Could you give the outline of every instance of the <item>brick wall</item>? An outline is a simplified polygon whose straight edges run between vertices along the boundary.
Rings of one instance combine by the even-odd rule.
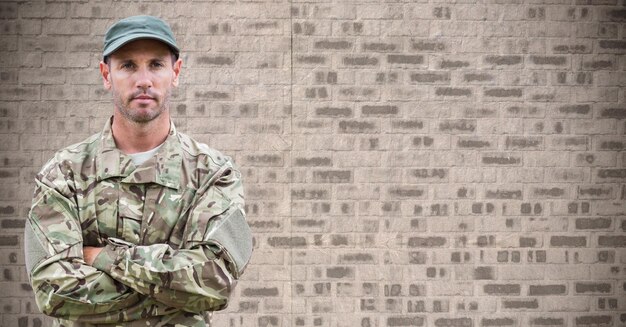
[[[99,131],[112,110],[109,94],[103,91],[98,70],[103,32],[116,18],[143,13],[158,15],[170,22],[184,51],[183,85],[175,92],[172,112],[179,129],[235,157],[245,176],[248,216],[255,235],[255,255],[230,307],[215,318],[219,326],[460,326],[626,326],[626,56],[626,1],[619,0],[315,1],[232,1],[136,2],[0,1],[0,244],[0,323],[4,326],[45,326],[50,322],[37,313],[27,282],[21,246],[24,220],[28,212],[35,174],[55,150]]]

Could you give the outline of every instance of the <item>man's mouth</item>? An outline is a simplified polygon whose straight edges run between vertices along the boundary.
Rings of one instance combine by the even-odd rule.
[[[133,101],[137,100],[138,102],[142,102],[157,101],[154,98],[147,95],[141,95],[137,96],[132,99]]]

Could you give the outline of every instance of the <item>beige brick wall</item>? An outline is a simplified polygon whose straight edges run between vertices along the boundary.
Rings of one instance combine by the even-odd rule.
[[[375,326],[626,326],[626,23],[626,0],[445,0],[237,1],[133,1],[0,1],[0,300],[1,326],[45,326],[50,322],[37,312],[27,281],[22,252],[22,235],[36,172],[54,151],[97,132],[112,111],[110,96],[102,88],[98,67],[105,28],[119,18],[135,14],[156,14],[170,22],[183,50],[182,86],[175,92],[171,110],[179,129],[235,157],[245,176],[248,218],[255,234],[255,256],[228,309],[216,315],[217,326]]]

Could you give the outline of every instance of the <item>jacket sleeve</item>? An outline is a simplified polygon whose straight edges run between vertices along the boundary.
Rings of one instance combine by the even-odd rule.
[[[252,250],[252,236],[244,215],[243,204],[243,189],[240,178],[240,174],[228,161],[196,192],[196,199],[181,218],[187,216],[187,221],[183,238],[184,242],[180,249],[176,249],[167,244],[158,244],[137,246],[118,239],[109,238],[108,244],[96,258],[94,267],[105,272],[125,285],[166,305],[192,312],[223,309],[227,306],[228,300],[237,280],[241,275],[250,258]]]
[[[31,209],[25,225],[24,243],[26,267],[38,307],[44,314],[65,319],[76,320],[82,318],[97,322],[124,320],[126,316],[118,314],[129,307],[137,305],[142,296],[130,288],[116,281],[106,274],[93,267],[86,265],[83,259],[83,242],[76,204],[68,194],[72,188],[70,179],[57,164],[50,164],[36,177],[36,187]]]

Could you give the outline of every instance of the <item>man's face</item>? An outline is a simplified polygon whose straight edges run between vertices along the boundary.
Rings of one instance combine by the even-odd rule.
[[[100,62],[100,68],[105,88],[112,91],[116,111],[128,120],[137,123],[146,123],[152,121],[168,109],[172,88],[178,85],[178,78],[182,63],[180,59],[174,62],[172,55],[168,47],[161,42],[149,39],[141,39],[126,44],[109,56],[108,63]]]

